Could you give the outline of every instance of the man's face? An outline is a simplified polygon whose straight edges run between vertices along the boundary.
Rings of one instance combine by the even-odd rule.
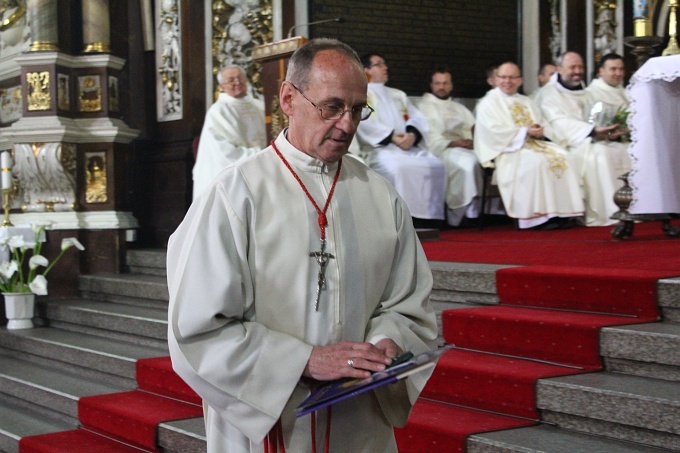
[[[236,98],[244,97],[246,94],[246,78],[240,70],[235,68],[232,68],[222,71],[222,82],[220,85],[221,89],[227,94]]]
[[[583,61],[580,55],[572,52],[564,54],[562,65],[558,69],[562,82],[567,86],[572,87],[579,86],[583,78],[584,72],[584,68]]]
[[[310,103],[320,106],[332,104],[342,106],[345,110],[366,105],[367,95],[367,78],[360,65],[338,51],[326,50],[317,53],[312,66],[307,87],[299,87],[304,93],[308,100],[289,83],[284,83],[281,89],[281,104],[289,119],[288,141],[295,147],[325,163],[337,162],[347,152],[359,124],[359,119],[353,119],[350,112],[344,112],[339,119],[332,120],[322,119],[319,110]]]
[[[382,57],[375,55],[370,58],[371,63],[370,67],[364,69],[366,73],[369,78],[370,82],[379,83],[386,83],[388,80],[388,67]]]
[[[623,80],[625,69],[623,60],[619,59],[610,59],[605,62],[603,66],[598,70],[598,75],[604,82],[613,87],[619,86]]]
[[[549,80],[552,75],[556,72],[557,68],[556,66],[551,64],[546,64],[543,68],[542,72],[538,75],[539,86],[544,86]]]
[[[453,84],[451,78],[451,74],[447,73],[435,73],[432,77],[430,85],[431,91],[433,94],[441,99],[447,99],[451,94],[453,90]]]
[[[496,84],[505,95],[514,95],[523,83],[520,70],[514,63],[506,63],[497,68]]]

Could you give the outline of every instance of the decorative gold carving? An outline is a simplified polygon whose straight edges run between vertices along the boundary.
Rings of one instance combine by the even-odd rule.
[[[102,110],[101,93],[101,84],[99,75],[90,76],[82,76],[78,78],[79,92],[78,98],[79,100],[79,111],[84,112],[94,112]]]
[[[261,97],[263,92],[262,82],[260,77],[261,65],[253,62],[252,50],[257,46],[271,41],[273,37],[272,12],[271,0],[260,0],[258,6],[250,6],[246,2],[232,6],[227,0],[213,0],[212,5],[212,34],[213,77],[215,78],[221,68],[230,65],[240,65],[246,73],[256,96]],[[213,83],[215,100],[219,93],[218,84],[214,78]]]
[[[104,152],[94,152],[92,153],[86,153],[86,186],[85,201],[88,203],[104,203],[108,201],[107,190],[106,161],[106,157]]]
[[[28,111],[34,111],[49,110],[51,102],[50,87],[50,76],[48,71],[37,73],[39,72],[27,73],[26,77],[28,88]]]
[[[271,137],[277,137],[284,128],[288,127],[289,120],[288,117],[281,108],[278,95],[276,95],[272,98],[271,105]]]
[[[594,44],[594,61],[599,62],[603,56],[616,51],[617,43],[617,35],[616,31],[619,24],[615,21],[617,4],[609,0],[595,0],[593,5],[595,21],[594,22],[595,31]]]

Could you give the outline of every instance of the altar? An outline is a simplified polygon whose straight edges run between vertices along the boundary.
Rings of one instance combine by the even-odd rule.
[[[632,189],[632,200],[628,211],[632,214],[680,214],[680,55],[651,58],[635,72],[626,90],[631,101],[628,123],[631,130],[631,141],[629,152],[632,162],[632,169],[629,175],[629,183]]]

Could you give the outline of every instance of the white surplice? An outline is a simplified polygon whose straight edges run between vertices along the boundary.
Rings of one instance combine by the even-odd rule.
[[[174,370],[205,400],[208,452],[263,452],[263,438],[281,417],[287,451],[311,452],[310,415],[296,419],[293,409],[309,394],[309,387],[300,379],[313,347],[343,341],[375,341],[388,336],[404,349],[417,353],[433,348],[437,333],[436,320],[428,300],[433,278],[405,203],[385,180],[356,159],[345,157],[328,213],[326,252],[333,254],[326,269],[326,288],[321,293],[318,312],[314,310],[319,266],[309,253],[320,249],[318,214],[294,177],[271,147],[224,170],[193,205],[168,243],[169,324],[168,339]],[[400,382],[333,405],[330,442],[331,451],[372,452],[397,452],[392,426],[402,426],[429,375],[426,371]],[[291,146],[282,132],[275,143],[320,206],[324,205],[338,164],[326,165]],[[327,412],[321,409],[317,417],[317,448],[322,452]]]
[[[625,89],[622,85],[616,86],[612,86],[603,81],[601,78],[595,78],[586,89],[586,91],[589,95],[592,103],[601,102],[604,104],[604,111],[610,121],[619,109],[627,109],[629,105],[629,101]]]
[[[426,219],[443,219],[447,178],[444,163],[426,149],[428,126],[427,118],[415,108],[404,92],[378,83],[368,83],[368,103],[375,111],[370,118],[360,123],[357,132],[358,141],[370,167],[390,181],[404,200],[414,217]],[[390,137],[393,132],[404,133],[407,126],[412,126],[420,132],[423,138],[419,144],[408,150],[403,150],[393,143],[382,146],[381,142]]]
[[[481,99],[476,108],[476,119],[474,148],[483,166],[494,166],[499,189],[508,215],[528,222],[523,226],[532,226],[543,222],[551,217],[568,217],[582,215],[584,210],[582,192],[571,156],[566,150],[549,141],[535,139],[528,136],[527,127],[533,124],[544,124],[539,110],[527,96],[517,94],[509,96],[497,88],[491,90]],[[550,136],[549,128],[544,126],[544,135]]]
[[[222,169],[229,165],[253,154],[266,146],[266,134],[263,102],[248,95],[241,98],[235,98],[225,93],[220,93],[218,100],[208,109],[200,138],[196,162],[193,168],[193,199],[198,198],[202,192]]]
[[[630,161],[627,151],[627,144],[607,141],[593,141],[590,135],[595,125],[588,122],[594,101],[590,94],[584,90],[567,90],[559,82],[555,76],[542,90],[540,107],[545,118],[549,121],[554,133],[554,139],[567,148],[575,156],[578,172],[583,181],[586,209],[586,226],[610,225],[617,222],[610,217],[619,210],[613,200],[614,193],[622,186],[622,181],[617,178],[630,170]]]
[[[475,122],[474,116],[466,107],[450,98],[446,99],[441,99],[430,93],[425,93],[418,105],[419,110],[427,117],[429,124],[428,141],[427,139],[428,150],[445,163],[448,176],[447,180],[446,205],[449,210],[454,210],[468,206],[482,192],[483,173],[477,157],[472,150],[460,147],[448,147],[449,142],[460,139],[472,139],[472,128]]]

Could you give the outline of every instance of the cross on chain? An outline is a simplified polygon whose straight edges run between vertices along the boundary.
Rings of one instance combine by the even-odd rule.
[[[315,303],[315,311],[318,311],[321,292],[326,286],[326,282],[325,271],[330,259],[336,258],[331,254],[325,252],[326,240],[321,238],[321,247],[320,251],[310,252],[308,256],[315,258],[319,266],[319,270],[317,280],[317,289]]]

